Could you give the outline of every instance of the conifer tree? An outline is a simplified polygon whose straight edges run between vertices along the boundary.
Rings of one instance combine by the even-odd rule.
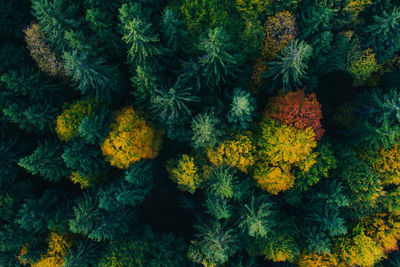
[[[192,140],[192,145],[194,149],[204,149],[208,147],[213,147],[217,144],[221,137],[223,133],[221,129],[221,123],[219,119],[214,112],[209,112],[207,113],[200,114],[193,118],[192,123],[192,129],[193,133]]]
[[[231,106],[230,110],[227,115],[228,122],[233,124],[234,128],[247,129],[252,121],[256,107],[256,102],[254,98],[250,94],[250,92],[240,88],[235,88],[233,94]]]
[[[94,144],[100,144],[107,135],[109,131],[109,126],[111,123],[111,115],[109,111],[105,110],[101,110],[91,116],[87,116],[83,118],[78,128],[79,136],[84,140],[89,143]]]
[[[57,142],[52,142],[47,140],[45,141],[39,144],[39,145],[32,154],[23,158],[19,161],[18,165],[24,168],[29,172],[34,175],[38,174],[44,178],[53,181],[58,181],[64,177],[68,176],[70,172],[67,168],[61,156],[63,152],[63,149],[61,144]]]
[[[390,11],[390,13],[385,10],[382,11],[382,16],[375,15],[373,24],[366,27],[363,33],[363,36],[365,47],[371,47],[377,54],[379,61],[383,62],[392,57],[395,53],[399,51],[400,47],[400,35],[399,31],[400,27],[400,10],[397,6]]]
[[[206,79],[207,83],[213,91],[222,83],[226,83],[229,78],[235,77],[235,72],[234,68],[237,68],[241,60],[239,56],[235,54],[233,44],[229,38],[229,35],[220,27],[211,29],[207,32],[207,36],[202,37],[198,46],[201,53],[199,60],[199,62],[203,68],[203,72],[202,74]]]
[[[306,76],[308,65],[308,60],[312,54],[312,47],[302,41],[297,40],[292,42],[285,48],[282,51],[277,57],[276,61],[269,63],[269,67],[265,74],[266,79],[271,77],[275,82],[281,81],[284,88],[287,89],[293,89],[301,85],[302,81]]]

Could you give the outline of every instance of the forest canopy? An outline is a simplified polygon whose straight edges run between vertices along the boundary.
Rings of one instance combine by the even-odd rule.
[[[0,2],[0,180],[0,266],[65,267],[119,266],[165,267],[350,266],[400,266],[399,240],[400,236],[400,8],[398,0],[9,0]]]

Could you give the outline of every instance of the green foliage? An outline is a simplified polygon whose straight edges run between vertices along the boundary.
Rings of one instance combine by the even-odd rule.
[[[235,169],[225,165],[221,165],[220,167],[216,167],[212,172],[209,179],[209,184],[207,187],[208,193],[223,199],[229,199],[235,197],[235,186],[237,186],[237,178]]]
[[[308,65],[307,66],[308,60],[312,54],[312,47],[302,41],[295,40],[297,41],[292,42],[285,48],[282,51],[277,57],[276,61],[272,62],[268,64],[270,66],[265,74],[265,78],[271,78],[282,82],[282,86],[286,89],[293,89],[301,85],[301,80],[305,78],[306,76]]]
[[[206,36],[201,37],[198,47],[201,53],[199,60],[199,62],[203,68],[203,72],[202,74],[206,79],[207,85],[209,85],[211,90],[215,90],[221,83],[225,83],[229,79],[234,78],[236,70],[233,70],[239,65],[241,58],[233,52],[233,44],[229,38],[229,35],[225,32],[223,28],[218,27],[208,31]]]
[[[64,177],[68,176],[70,172],[67,168],[62,158],[63,149],[61,144],[57,142],[46,142],[39,143],[39,145],[32,154],[21,159],[19,161],[18,165],[22,167],[32,174],[34,175],[38,174],[44,178],[53,181],[58,181]]]
[[[98,57],[96,58],[90,56],[86,53],[78,54],[76,50],[71,53],[65,51],[63,57],[66,72],[77,84],[77,89],[81,91],[84,94],[89,94],[94,96],[101,100],[111,102],[119,93],[118,75],[115,68],[106,64],[104,59]]]
[[[365,47],[371,47],[377,54],[379,61],[383,62],[392,57],[395,53],[399,51],[400,47],[400,9],[396,7],[389,12],[383,10],[381,16],[374,16],[374,23],[365,28],[363,34],[364,43]]]
[[[256,238],[266,238],[269,232],[275,226],[276,222],[275,216],[276,212],[274,203],[271,201],[267,195],[255,196],[257,197],[252,196],[249,204],[245,204],[243,210],[241,214],[240,220],[239,227],[250,236]]]
[[[109,126],[111,123],[111,114],[107,111],[101,110],[100,112],[96,113],[91,116],[87,116],[83,118],[78,128],[79,136],[88,143],[95,144],[100,144],[107,135],[109,131]]]
[[[233,124],[234,128],[245,129],[249,128],[249,125],[252,121],[254,116],[254,112],[256,108],[256,102],[249,92],[240,88],[235,88],[233,93],[232,102],[230,106],[230,110],[227,116],[228,122]]]
[[[192,140],[192,145],[194,149],[204,149],[211,146],[212,147],[216,145],[220,140],[224,132],[221,129],[221,122],[214,112],[209,112],[207,113],[200,114],[193,118],[192,123],[192,129],[193,133]]]
[[[101,155],[101,151],[96,147],[92,145],[86,144],[80,141],[74,141],[67,145],[64,152],[61,156],[63,159],[67,167],[78,171],[79,173],[91,176],[98,175],[104,170],[106,165]]]

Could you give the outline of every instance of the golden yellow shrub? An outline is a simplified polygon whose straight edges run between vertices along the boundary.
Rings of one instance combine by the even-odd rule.
[[[191,193],[194,193],[201,183],[201,179],[199,175],[199,171],[197,167],[194,162],[194,158],[187,155],[182,155],[182,157],[178,160],[177,164],[174,168],[169,171],[172,180],[178,184],[178,188],[184,191],[187,191]]]
[[[125,107],[116,114],[114,123],[111,126],[111,131],[101,146],[102,151],[105,158],[111,165],[123,169],[127,169],[132,164],[142,159],[150,159],[157,156],[161,142],[161,134],[155,131],[154,127],[149,123],[131,107]]]

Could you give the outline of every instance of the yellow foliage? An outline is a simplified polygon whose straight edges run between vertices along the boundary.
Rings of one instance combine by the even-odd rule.
[[[253,177],[261,188],[272,194],[277,194],[281,191],[287,190],[294,186],[295,178],[291,171],[294,165],[307,172],[316,162],[317,153],[313,151],[317,144],[315,138],[315,134],[312,128],[308,128],[300,130],[289,125],[285,125],[267,117],[261,126],[261,135],[258,140],[257,145],[258,153],[258,157]]]
[[[253,143],[249,137],[245,135],[237,135],[231,140],[226,140],[215,149],[209,147],[206,152],[211,163],[216,166],[220,166],[224,164],[237,168],[243,172],[247,173],[249,167],[253,166],[254,162],[254,156],[253,158],[254,148]]]
[[[237,8],[241,15],[245,18],[254,19],[258,17],[260,15],[265,12],[270,2],[269,0],[235,0],[235,3]]]
[[[85,99],[76,102],[71,105],[58,116],[56,120],[56,126],[55,130],[60,140],[67,142],[77,135],[79,126],[83,118],[91,114],[94,110],[94,109],[98,107],[98,103],[93,99]]]
[[[80,184],[81,189],[84,189],[89,187],[96,183],[97,177],[89,176],[90,175],[81,174],[78,172],[72,172],[70,178],[71,181],[76,184]]]
[[[191,192],[189,193],[194,193],[196,189],[197,189],[201,182],[200,177],[198,173],[198,169],[194,162],[194,158],[187,155],[183,155],[181,159],[178,162],[177,166],[170,171],[171,178],[176,182],[181,190]]]
[[[140,115],[131,107],[127,107],[116,113],[115,121],[111,126],[111,131],[101,146],[102,151],[105,158],[112,166],[115,166],[121,169],[126,169],[133,163],[137,162],[142,159],[150,159],[156,157],[161,143],[161,134],[157,133],[153,127]]]
[[[51,232],[48,238],[48,242],[49,246],[48,247],[47,254],[43,255],[42,256],[40,261],[34,264],[31,264],[32,267],[56,267],[61,266],[65,263],[63,257],[67,254],[68,250],[72,245],[72,241],[68,235],[64,235],[55,233],[56,232]]]
[[[380,174],[381,178],[382,184],[393,184],[400,185],[400,148],[396,143],[392,148],[388,149],[380,149],[379,151],[373,152],[367,155],[361,155],[371,166],[374,171]]]
[[[288,45],[291,40],[294,40],[297,34],[297,29],[295,16],[289,11],[281,11],[272,16],[268,18],[265,24],[265,34],[264,45],[262,54],[263,58],[270,60],[274,59],[277,53],[282,50]]]
[[[386,253],[393,251],[398,249],[397,240],[400,239],[400,222],[398,216],[394,215],[381,214],[377,214],[372,217],[367,217],[362,220],[365,230],[366,235],[374,239],[382,248]]]
[[[289,189],[294,186],[295,176],[290,172],[290,168],[286,166],[280,167],[271,166],[267,164],[257,166],[255,171],[253,177],[257,182],[261,189],[266,190],[270,193],[277,195],[280,191],[284,191]]]
[[[318,253],[312,253],[310,254],[302,254],[300,258],[298,264],[301,267],[331,267],[338,266],[337,260],[336,259],[334,255],[326,253],[316,254]]]
[[[371,48],[366,49],[368,50],[364,50],[359,58],[351,62],[349,66],[349,70],[350,74],[352,74],[355,80],[354,81],[354,86],[358,86],[363,84],[367,79],[371,77],[372,73],[379,71],[381,67],[377,62],[375,55],[375,54]]]
[[[265,122],[262,125],[262,133],[258,142],[260,158],[265,159],[272,165],[292,164],[294,163],[299,164],[300,161],[312,161],[307,163],[308,166],[312,166],[315,162],[315,154],[310,158],[313,149],[317,146],[317,142],[315,140],[315,135],[313,129],[309,127],[305,129],[299,130],[289,125],[281,124],[271,119],[267,118]]]
[[[343,10],[348,11],[356,16],[368,5],[372,4],[372,0],[350,0]]]
[[[61,76],[65,76],[64,68],[62,62],[58,60],[56,55],[51,49],[47,43],[45,34],[41,30],[39,24],[33,24],[24,29],[26,43],[31,56],[35,61],[40,69],[45,72],[49,73],[50,75]]]
[[[372,238],[367,236],[364,232],[361,232],[352,237],[348,236],[339,239],[336,248],[337,254],[344,263],[349,266],[372,266],[384,256],[383,250]]]

